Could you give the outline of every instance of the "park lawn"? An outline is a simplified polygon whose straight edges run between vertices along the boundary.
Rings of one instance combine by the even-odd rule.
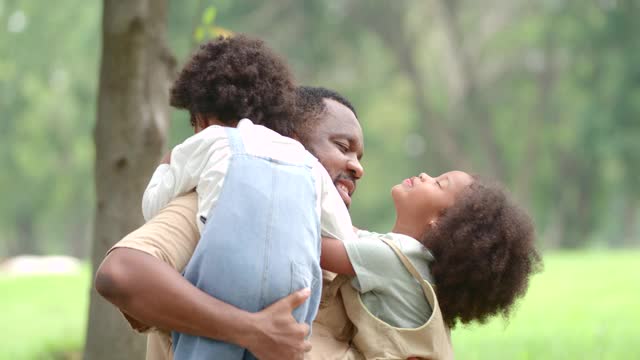
[[[533,278],[529,291],[507,323],[501,319],[496,319],[485,325],[457,329],[451,334],[457,359],[613,359],[640,359],[640,253],[636,251],[555,253],[544,257],[544,271]]]
[[[546,255],[544,271],[534,277],[529,292],[507,323],[500,318],[481,326],[461,327],[453,330],[452,337],[457,359],[640,359],[640,275],[637,270],[640,265],[640,251],[559,252]],[[82,273],[70,276],[0,277],[0,359],[47,359],[47,353],[81,349],[84,338],[89,289],[88,267]]]
[[[88,309],[89,281],[89,267],[85,265],[79,274],[68,275],[9,276],[0,274],[0,359],[14,360],[29,359],[63,359],[62,354],[70,352],[80,352],[83,346]]]

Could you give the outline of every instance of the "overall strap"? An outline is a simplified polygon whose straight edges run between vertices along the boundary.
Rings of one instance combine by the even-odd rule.
[[[305,150],[304,150],[306,153],[304,164],[310,168],[314,168],[318,162],[319,162],[317,158],[310,153],[309,151]]]
[[[238,128],[226,127],[225,128],[228,137],[229,145],[231,149],[233,154],[240,153],[245,153],[245,149],[242,137]]]
[[[344,284],[349,282],[350,278],[345,275],[337,275],[331,282],[331,283],[324,288],[322,292],[322,300],[320,306],[322,308],[327,306],[329,302],[328,299],[333,299],[336,295],[338,291],[342,286]]]
[[[430,289],[428,287],[425,280],[423,278],[412,263],[404,253],[392,242],[386,239],[382,238],[380,239],[391,248],[395,253],[403,264],[407,270],[421,286],[423,290],[425,297],[429,298]]]

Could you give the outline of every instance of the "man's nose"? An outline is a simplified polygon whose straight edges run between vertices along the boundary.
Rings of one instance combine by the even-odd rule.
[[[360,179],[364,175],[364,171],[363,167],[359,161],[360,160],[354,159],[350,159],[347,163],[348,170],[351,172],[356,179]]]

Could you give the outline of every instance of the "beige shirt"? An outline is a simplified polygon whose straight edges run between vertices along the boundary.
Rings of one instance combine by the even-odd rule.
[[[199,230],[196,225],[197,197],[196,192],[191,192],[172,201],[155,216],[144,225],[126,236],[112,247],[109,252],[117,248],[130,248],[142,251],[164,262],[174,268],[178,273],[182,271],[192,256],[200,236]],[[148,333],[147,342],[147,352],[146,359],[153,360],[169,360],[173,359],[170,333],[144,325],[125,315],[125,317],[135,330]]]
[[[146,224],[128,235],[112,247],[111,251],[116,248],[130,248],[140,250],[153,256],[173,267],[176,271],[181,272],[189,261],[194,251],[200,236],[196,223],[197,203],[197,194],[193,192],[177,198],[171,202]],[[325,272],[323,282],[323,296],[321,306],[316,321],[313,325],[313,335],[311,339],[313,350],[306,358],[319,359],[356,359],[360,358],[356,351],[348,345],[346,341],[337,340],[334,329],[338,327],[335,323],[343,324],[346,320],[341,302],[332,301],[335,293],[325,292],[326,287],[330,286],[333,275]],[[146,326],[125,315],[132,327],[139,331],[148,333],[147,344],[147,360],[173,360],[172,346],[170,333]]]

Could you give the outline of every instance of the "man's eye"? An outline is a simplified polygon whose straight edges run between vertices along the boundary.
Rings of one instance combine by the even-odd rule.
[[[340,151],[344,153],[348,151],[349,148],[348,147],[346,144],[340,142],[336,142],[337,147],[341,150]]]

